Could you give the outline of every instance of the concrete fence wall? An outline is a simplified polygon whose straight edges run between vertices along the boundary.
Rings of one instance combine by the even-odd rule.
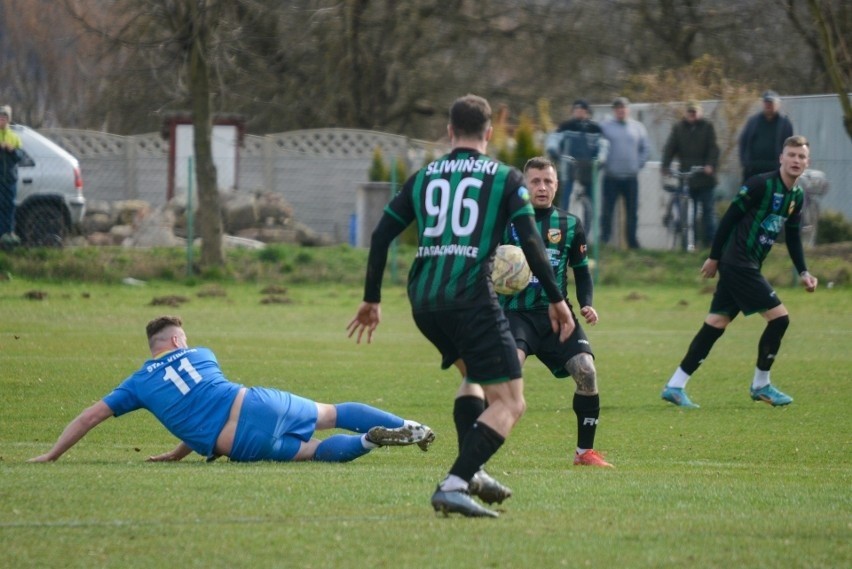
[[[295,218],[334,242],[367,245],[371,221],[377,219],[374,209],[382,205],[375,197],[383,192],[363,191],[375,148],[380,148],[385,161],[404,160],[410,172],[422,166],[427,156],[437,156],[447,149],[441,145],[378,132],[343,129],[317,129],[258,136],[247,135],[238,153],[238,187],[224,190],[235,192],[273,191],[280,193],[293,206]],[[169,170],[169,143],[158,133],[123,137],[105,133],[64,129],[40,131],[74,154],[81,162],[87,199],[111,201],[139,199],[158,207],[166,202]],[[836,96],[785,97],[782,108],[792,119],[796,132],[807,136],[812,142],[812,168],[825,171],[832,188],[822,199],[822,208],[839,211],[852,220],[852,143],[843,129],[841,109]],[[672,124],[679,116],[679,105],[634,104],[631,113],[647,126],[652,142],[651,160],[640,178],[640,241],[645,247],[660,247],[666,240],[661,234],[664,200],[658,172],[662,149]],[[733,145],[738,127],[726,126],[717,101],[704,101],[705,115],[716,123],[723,153],[727,158],[721,169],[721,181],[717,193],[723,198],[730,198],[739,186],[739,167]],[[601,120],[611,111],[607,105],[593,106],[596,120]],[[176,196],[187,191],[177,187]]]

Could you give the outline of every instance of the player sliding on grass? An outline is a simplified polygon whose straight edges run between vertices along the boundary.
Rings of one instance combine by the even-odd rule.
[[[750,393],[753,401],[763,401],[774,406],[784,406],[794,400],[770,384],[770,372],[789,322],[788,311],[760,271],[762,264],[783,227],[788,252],[806,290],[813,293],[819,281],[807,271],[800,235],[800,223],[804,192],[796,183],[809,164],[809,143],[804,136],[792,136],[785,140],[780,160],[780,169],[755,176],[747,180],[720,222],[710,253],[701,270],[705,278],[712,278],[718,270],[719,280],[704,324],[692,341],[684,358],[662,392],[662,399],[682,407],[697,408],[684,391],[687,381],[708,355],[713,345],[740,311],[747,315],[760,312],[768,323],[759,341],[757,362]]]
[[[111,416],[118,416],[142,408],[149,410],[180,442],[174,450],[148,459],[152,461],[178,461],[194,451],[211,460],[225,455],[236,461],[307,461],[346,462],[357,458],[380,446],[401,446],[415,444],[425,451],[436,436],[428,427],[361,403],[344,403],[333,405],[315,402],[280,390],[257,387],[246,388],[225,378],[212,351],[201,347],[189,348],[180,317],[164,316],[150,321],[146,329],[152,358],[103,399],[85,410],[67,426],[49,453],[33,458],[30,462],[55,461],[93,428]],[[357,435],[334,435],[323,440],[312,438],[315,430],[338,428],[365,434]]]

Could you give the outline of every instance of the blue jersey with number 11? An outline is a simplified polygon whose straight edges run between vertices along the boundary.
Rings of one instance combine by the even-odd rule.
[[[225,379],[214,353],[206,348],[187,348],[173,351],[158,358],[149,360],[135,373],[123,382],[103,400],[111,409],[116,417],[141,408],[148,409],[175,436],[196,452],[204,456],[212,456],[217,438],[228,418],[231,406],[242,386]]]

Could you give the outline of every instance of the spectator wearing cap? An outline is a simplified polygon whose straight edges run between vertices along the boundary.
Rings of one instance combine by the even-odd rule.
[[[592,197],[592,175],[594,160],[601,158],[603,139],[600,125],[592,119],[591,108],[586,100],[578,99],[572,105],[571,118],[559,124],[555,132],[548,139],[547,147],[549,156],[559,167],[559,178],[563,183],[556,201],[563,210],[568,210],[575,181],[579,182],[588,196]],[[584,224],[588,229],[591,220],[583,219]],[[584,212],[585,216],[591,212]]]
[[[3,104],[0,108],[0,245],[16,244],[19,240],[14,233],[15,202],[17,190],[17,166],[23,156],[21,150],[21,138],[9,127],[12,117],[11,107]]]
[[[601,242],[608,242],[611,235],[613,214],[617,200],[621,197],[625,203],[627,244],[630,249],[638,249],[640,245],[637,238],[638,218],[638,176],[648,159],[650,146],[647,130],[642,123],[629,117],[630,103],[626,97],[618,97],[612,102],[613,117],[601,123],[602,132],[609,145],[605,166],[601,220]]]
[[[669,175],[673,159],[677,158],[680,172],[688,172],[695,166],[704,168],[692,176],[689,181],[690,194],[694,201],[696,220],[700,209],[703,229],[700,235],[696,235],[696,241],[708,247],[712,244],[716,223],[714,194],[717,183],[716,173],[719,157],[719,149],[713,124],[703,117],[703,109],[697,101],[691,101],[687,103],[683,119],[674,124],[664,147],[661,168],[664,175]]]
[[[749,178],[757,174],[775,170],[779,167],[779,158],[782,152],[784,141],[794,133],[793,125],[787,116],[780,112],[781,100],[778,94],[774,91],[768,90],[763,93],[762,97],[763,109],[749,118],[739,137],[739,156],[743,171],[743,184]]]

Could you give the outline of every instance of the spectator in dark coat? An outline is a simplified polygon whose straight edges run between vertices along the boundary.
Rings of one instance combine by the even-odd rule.
[[[763,110],[750,117],[739,137],[739,156],[743,171],[743,183],[752,176],[777,169],[785,140],[794,134],[793,126],[788,117],[780,113],[781,99],[777,93],[770,90],[762,94]]]
[[[559,203],[561,208],[568,211],[575,180],[579,182],[588,196],[592,198],[593,162],[602,158],[601,153],[606,141],[603,137],[600,125],[592,119],[591,109],[587,101],[579,99],[573,102],[571,118],[561,123],[549,138],[548,153],[553,161],[559,165],[559,178],[563,184],[560,193]],[[590,225],[590,219],[583,219],[584,224]]]
[[[712,242],[715,231],[716,221],[714,196],[717,183],[716,173],[719,157],[719,149],[713,124],[703,117],[703,109],[699,103],[692,101],[687,104],[685,117],[673,126],[664,148],[662,164],[663,175],[668,175],[674,158],[679,159],[679,172],[688,172],[694,167],[704,167],[689,179],[690,194],[693,199],[696,213],[701,209],[703,236],[696,235],[696,242],[701,241],[708,247]]]

